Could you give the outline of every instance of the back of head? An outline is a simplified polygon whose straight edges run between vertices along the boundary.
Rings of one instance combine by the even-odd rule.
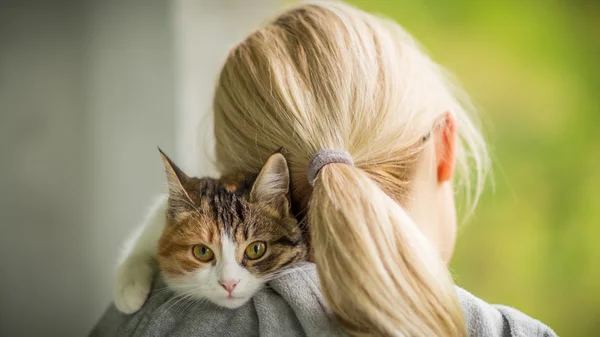
[[[355,335],[415,336],[460,336],[466,334],[462,313],[455,296],[452,280],[439,256],[401,206],[409,194],[409,183],[418,157],[427,142],[427,137],[443,113],[451,111],[457,119],[461,130],[457,156],[458,168],[467,182],[467,152],[480,172],[486,150],[480,136],[436,64],[431,61],[399,26],[342,4],[326,2],[322,3],[305,3],[287,10],[265,26],[253,33],[231,51],[221,73],[214,100],[217,165],[222,173],[256,173],[271,153],[283,146],[290,167],[293,202],[297,213],[302,214],[307,210],[312,244],[323,292],[332,309],[346,330]],[[329,164],[320,170],[312,187],[307,179],[307,168],[312,157],[321,149],[344,150],[351,154],[355,165]]]

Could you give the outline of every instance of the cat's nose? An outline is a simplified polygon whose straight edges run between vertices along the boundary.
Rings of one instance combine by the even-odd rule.
[[[224,289],[230,294],[231,294],[239,282],[239,280],[220,280],[219,282]]]

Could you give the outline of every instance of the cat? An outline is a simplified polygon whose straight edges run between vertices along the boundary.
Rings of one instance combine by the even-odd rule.
[[[114,299],[117,309],[124,313],[134,313],[144,304],[150,290],[154,273],[158,268],[169,288],[179,295],[208,300],[217,305],[228,308],[237,308],[245,303],[271,279],[287,268],[307,259],[308,245],[300,225],[291,212],[289,168],[282,153],[274,153],[266,162],[257,176],[239,179],[220,179],[188,177],[180,168],[159,149],[166,170],[169,189],[168,196],[160,200],[117,269]]]

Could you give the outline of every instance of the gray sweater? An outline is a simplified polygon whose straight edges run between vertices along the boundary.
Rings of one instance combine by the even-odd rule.
[[[248,303],[234,310],[218,307],[208,302],[192,302],[180,301],[172,292],[168,291],[160,278],[156,279],[152,292],[144,306],[136,314],[126,315],[121,313],[112,305],[108,308],[90,334],[91,337],[120,336],[264,336],[274,337],[289,336],[346,336],[337,323],[331,317],[319,288],[319,282],[314,265],[310,264],[297,271],[285,275],[269,283],[269,287],[256,294]],[[518,337],[557,336],[550,328],[514,309],[508,307],[487,304],[466,291],[457,287],[457,293],[468,324],[469,336],[496,337]]]

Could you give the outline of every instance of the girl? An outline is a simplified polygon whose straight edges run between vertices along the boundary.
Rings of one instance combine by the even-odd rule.
[[[306,220],[315,270],[304,270],[289,274],[270,283],[275,292],[257,293],[255,300],[236,310],[228,310],[200,304],[187,311],[173,306],[168,294],[152,295],[136,315],[125,316],[110,308],[94,331],[95,335],[137,334],[260,335],[323,335],[340,334],[339,325],[349,335],[423,336],[553,336],[553,330],[513,309],[488,305],[454,285],[447,269],[455,240],[456,224],[453,181],[476,193],[470,199],[474,205],[482,189],[488,162],[485,145],[460,92],[448,82],[439,66],[423,53],[412,38],[399,26],[343,4],[327,3],[303,3],[286,11],[232,49],[221,72],[214,97],[214,111],[217,165],[223,176],[256,174],[270,155],[281,147],[289,165],[292,208],[297,219]],[[165,219],[159,206],[152,219]],[[320,288],[314,287],[317,275]]]

